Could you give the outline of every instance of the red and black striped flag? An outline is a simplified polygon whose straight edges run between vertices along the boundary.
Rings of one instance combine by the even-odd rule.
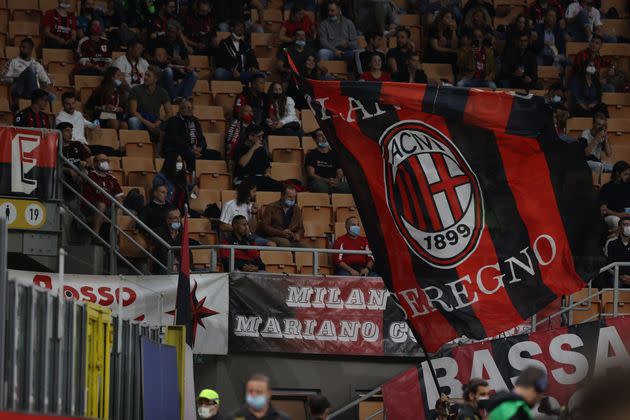
[[[390,290],[397,295],[412,325],[422,338],[428,351],[434,352],[443,344],[459,336],[480,339],[493,336],[522,323],[558,297],[581,289],[596,264],[599,221],[592,181],[581,150],[558,140],[552,125],[550,113],[540,97],[525,97],[508,93],[413,84],[340,81],[315,81],[298,79],[317,119],[329,140],[351,185],[378,269]]]
[[[190,286],[190,261],[189,240],[188,215],[186,214],[183,219],[181,239],[181,245],[179,267],[179,274],[177,288],[175,312],[175,325],[184,325],[186,328],[186,342],[191,349],[194,345],[195,337],[195,326],[193,316],[193,305]]]

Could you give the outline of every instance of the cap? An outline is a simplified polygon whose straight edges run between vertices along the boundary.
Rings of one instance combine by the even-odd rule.
[[[56,129],[61,131],[67,128],[73,128],[73,125],[69,122],[59,122],[61,123],[57,124]]]
[[[211,389],[204,389],[198,394],[198,399],[205,399],[209,400],[214,401],[218,404],[220,404],[220,399],[219,394],[215,391]]]

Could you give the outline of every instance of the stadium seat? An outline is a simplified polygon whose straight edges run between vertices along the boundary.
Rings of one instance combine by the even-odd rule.
[[[60,98],[63,93],[68,92],[75,93],[75,87],[71,84],[68,71],[69,72],[72,67],[68,67],[68,68],[60,73],[55,73],[49,72],[49,76],[54,83],[54,85],[46,88],[46,90],[51,92],[59,98]],[[61,105],[61,101],[59,100],[52,103],[57,102]]]
[[[261,57],[262,58],[275,58],[277,53],[278,48],[274,44],[275,42],[273,33],[261,33],[253,32],[251,35],[251,45],[254,50],[256,56],[259,61]]]
[[[8,96],[3,96],[5,97],[0,97],[0,124],[8,125],[12,125],[14,117],[12,112],[10,108],[10,105],[8,100]]]
[[[546,89],[552,84],[556,82],[560,81],[560,76],[557,68],[553,66],[538,66],[538,76],[539,80]]]
[[[299,180],[303,182],[304,179],[302,166],[297,164],[276,162],[272,162],[271,173],[272,178],[278,181],[283,181],[288,180],[295,179]]]
[[[232,118],[234,104],[236,97],[242,92],[243,88],[241,81],[225,81],[211,80],[211,91],[214,98],[214,104],[222,108],[226,119]]]
[[[110,164],[110,174],[115,177],[121,186],[125,186],[125,178],[124,173],[122,169],[121,158],[119,157],[115,157],[109,156]]]
[[[262,260],[266,266],[266,271],[270,272],[294,274],[297,273],[297,269],[296,265],[293,261],[293,257],[291,252],[273,251],[261,251],[260,256]]]
[[[39,7],[38,0],[7,0],[7,6],[11,13],[11,19],[14,21],[35,23],[39,25],[43,14]]]
[[[280,192],[275,192],[257,191],[256,196],[256,201],[260,208],[259,212],[263,210],[265,206],[273,202],[280,200],[281,196]]]
[[[236,199],[238,193],[234,190],[222,190],[221,193],[221,201],[222,207],[227,202],[233,199]]]
[[[315,140],[310,136],[303,136],[301,139],[302,147],[305,156],[310,151],[316,148],[317,148],[317,146]]]
[[[29,22],[13,21],[9,21],[9,38],[13,41],[13,45],[18,46],[22,39],[29,37],[33,40],[35,47],[35,51],[40,51],[42,44],[42,40],[40,34],[40,26],[38,22]],[[14,57],[15,55],[10,56]]]
[[[219,133],[224,136],[226,131],[226,120],[222,108],[218,106],[195,106],[194,110],[194,114],[200,121],[203,132],[210,132]]]
[[[346,234],[345,222],[336,222],[334,225],[334,233],[335,239],[336,239]],[[363,225],[361,225],[361,229],[360,234],[361,236],[365,236],[365,231],[364,233]]]
[[[74,51],[67,49],[50,49],[44,48],[42,51],[42,63],[46,68],[49,73],[65,73],[66,77],[73,69],[74,65]],[[55,83],[59,82],[55,79],[54,79]]]
[[[191,250],[193,261],[193,268],[200,270],[209,270],[211,263],[211,257],[212,251],[209,249],[193,249]]]
[[[202,217],[203,218],[189,218],[189,232],[190,238],[194,239],[198,241],[202,244],[207,244],[212,245],[217,243],[217,233],[212,230],[210,221],[206,218]]]
[[[630,93],[606,93],[606,92],[602,94],[602,102],[608,105],[608,110],[611,118],[630,118]]]
[[[305,221],[304,224],[305,234],[304,232],[304,237],[301,242],[309,248],[328,248],[328,242],[329,233],[331,233],[331,227],[330,223],[313,222],[309,222]]]
[[[348,64],[344,61],[329,61],[321,60],[320,65],[326,68],[329,73],[341,79],[347,79],[349,75]]]
[[[579,117],[575,117],[567,120],[567,131],[571,136],[577,137],[584,130],[592,128],[592,118]]]
[[[299,137],[295,136],[276,136],[270,135],[268,138],[268,143],[269,151],[272,157],[272,161],[277,162],[292,163],[300,165],[302,164],[304,158]]]
[[[221,191],[204,189],[199,189],[199,191],[196,199],[191,198],[189,202],[191,210],[198,211],[196,212],[202,213],[206,210],[207,205],[215,203],[220,209],[221,205]]]
[[[119,150],[120,146],[117,133],[115,129],[98,128],[91,130],[86,130],[89,145],[93,145],[106,146],[111,148],[115,150]]]
[[[141,185],[150,190],[152,186],[152,182],[155,172],[154,163],[153,159],[140,158],[136,157],[122,157],[122,168],[127,179],[126,185]]]
[[[608,118],[608,136],[611,143],[615,145],[617,144],[626,146],[630,146],[630,118],[627,118],[628,115],[626,113],[626,118]]]
[[[625,0],[602,0],[601,7],[601,11],[608,11],[612,6],[618,11],[621,18],[625,18],[630,17],[630,7]]]
[[[318,193],[300,192],[297,201],[302,210],[304,221],[315,222],[326,224],[330,224],[332,220],[332,215],[333,211],[330,202],[330,198],[328,194],[324,193]]]
[[[612,316],[614,309],[614,293],[611,289],[603,292],[601,296],[602,306],[602,313],[606,316]],[[630,290],[619,290],[617,310],[619,314],[630,314]]]
[[[429,82],[437,82],[442,80],[446,80],[453,85],[454,81],[454,74],[453,76],[452,68],[450,64],[437,63],[422,63],[421,67],[425,72],[427,76]]]
[[[310,252],[295,252],[295,261],[298,268],[300,274],[313,274],[313,254]],[[318,256],[318,275],[329,275],[334,274],[330,264],[329,259],[329,254],[320,253]]]
[[[231,179],[225,161],[196,160],[196,174],[200,182],[200,188],[217,190],[230,189],[231,185]]]
[[[199,80],[208,80],[211,76],[212,73],[210,64],[209,63],[208,56],[202,55],[189,55],[189,66],[195,68],[197,76]]]
[[[119,251],[125,258],[146,258],[146,253],[144,253],[142,249],[149,250],[149,242],[147,238],[135,228],[135,224],[133,220],[130,216],[119,215],[117,219],[117,226],[132,238],[131,239],[119,231],[117,230]]]
[[[608,160],[612,163],[622,160],[627,162],[630,161],[630,143],[623,143],[621,144],[617,144],[611,147],[612,151],[612,157]]]
[[[74,78],[75,87],[75,91],[78,92],[82,102],[86,102],[88,100],[95,88],[99,86],[102,80],[102,76],[84,76],[76,75]]]
[[[218,43],[222,41],[222,40],[230,37],[231,36],[231,32],[218,32],[216,33],[217,43]]]
[[[218,151],[222,157],[225,155],[225,142],[222,136],[218,133],[203,133],[206,140],[207,148],[209,149]]]
[[[348,217],[354,216],[355,217],[359,217],[358,210],[351,194],[332,194],[332,206],[334,213],[336,223],[337,222],[345,223]]]
[[[630,39],[630,20],[626,19],[602,19],[601,21],[607,35],[611,35],[617,37],[622,36]]]
[[[264,31],[268,33],[277,34],[280,30],[284,19],[283,17],[282,10],[268,8],[263,10],[263,14],[262,18],[264,25]],[[255,9],[251,9],[251,18],[253,22],[258,21],[258,11]]]
[[[305,109],[301,111],[301,118],[303,131],[308,134],[318,129],[319,127],[318,123],[313,113],[310,109]]]
[[[119,138],[121,147],[125,152],[127,156],[132,156],[153,159],[155,154],[154,149],[154,145],[150,140],[148,132],[143,130],[125,130],[121,129],[119,132]]]
[[[212,96],[209,83],[207,80],[197,80],[197,81],[193,89],[193,93],[192,100],[195,105],[205,105],[205,106],[213,104],[212,100]]]
[[[599,297],[594,297],[580,304],[571,310],[572,318],[572,326],[586,321],[591,321],[597,319],[601,311],[601,303]],[[589,296],[589,289],[593,294],[595,289],[583,288],[583,289],[575,293],[570,296],[570,302],[575,303],[581,301]]]

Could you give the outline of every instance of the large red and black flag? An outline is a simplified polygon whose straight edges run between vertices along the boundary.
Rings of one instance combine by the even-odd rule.
[[[592,181],[581,150],[558,140],[542,98],[521,96],[508,93],[402,83],[303,80],[296,76],[351,185],[379,272],[404,307],[411,324],[421,336],[428,351],[434,352],[443,344],[459,336],[480,339],[493,336],[519,324],[539,311],[559,296],[571,293],[583,287],[585,279],[591,275],[596,262],[599,220]]]

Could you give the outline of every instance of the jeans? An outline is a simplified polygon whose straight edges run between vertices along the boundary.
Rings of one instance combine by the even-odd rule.
[[[333,51],[329,49],[323,48],[318,51],[319,60],[322,61],[341,60],[350,61],[354,60],[355,56],[355,50],[350,50],[342,51],[342,57],[336,57]]]
[[[483,80],[481,79],[471,78],[469,79],[461,79],[457,84],[458,87],[475,88],[487,88],[496,89],[496,84],[492,81]]]
[[[576,139],[568,135],[564,134],[559,134],[558,136],[560,139],[561,140],[567,143],[573,143],[577,141]]]
[[[171,100],[173,100],[178,97],[185,98],[187,99],[192,97],[192,92],[198,77],[194,72],[187,72],[182,80],[176,82],[174,76],[174,70],[168,67],[163,70],[160,85],[168,92]]]
[[[235,80],[231,71],[225,68],[219,67],[215,69],[214,76],[214,80]],[[254,75],[261,72],[241,71],[240,74],[240,81],[245,84],[249,83]]]
[[[24,99],[30,99],[31,95],[34,90],[39,88],[36,71],[32,66],[28,66],[13,82],[11,88],[11,92],[12,96]],[[56,96],[49,92],[48,95],[48,100],[51,102],[55,100]]]
[[[350,272],[346,270],[341,268],[337,268],[335,271],[335,275],[344,276],[351,276],[351,274]],[[379,274],[370,270],[366,276],[369,277],[380,277]]]
[[[319,193],[351,193],[350,188],[347,182],[339,182],[335,187],[330,187],[328,183],[322,180],[313,180],[308,184],[309,191]]]
[[[132,117],[128,119],[128,129],[131,130],[146,130],[146,128],[143,123],[141,123],[139,119],[136,117]]]
[[[594,160],[587,160],[587,163],[589,167],[594,172],[612,172],[612,165],[609,163],[593,161]]]

